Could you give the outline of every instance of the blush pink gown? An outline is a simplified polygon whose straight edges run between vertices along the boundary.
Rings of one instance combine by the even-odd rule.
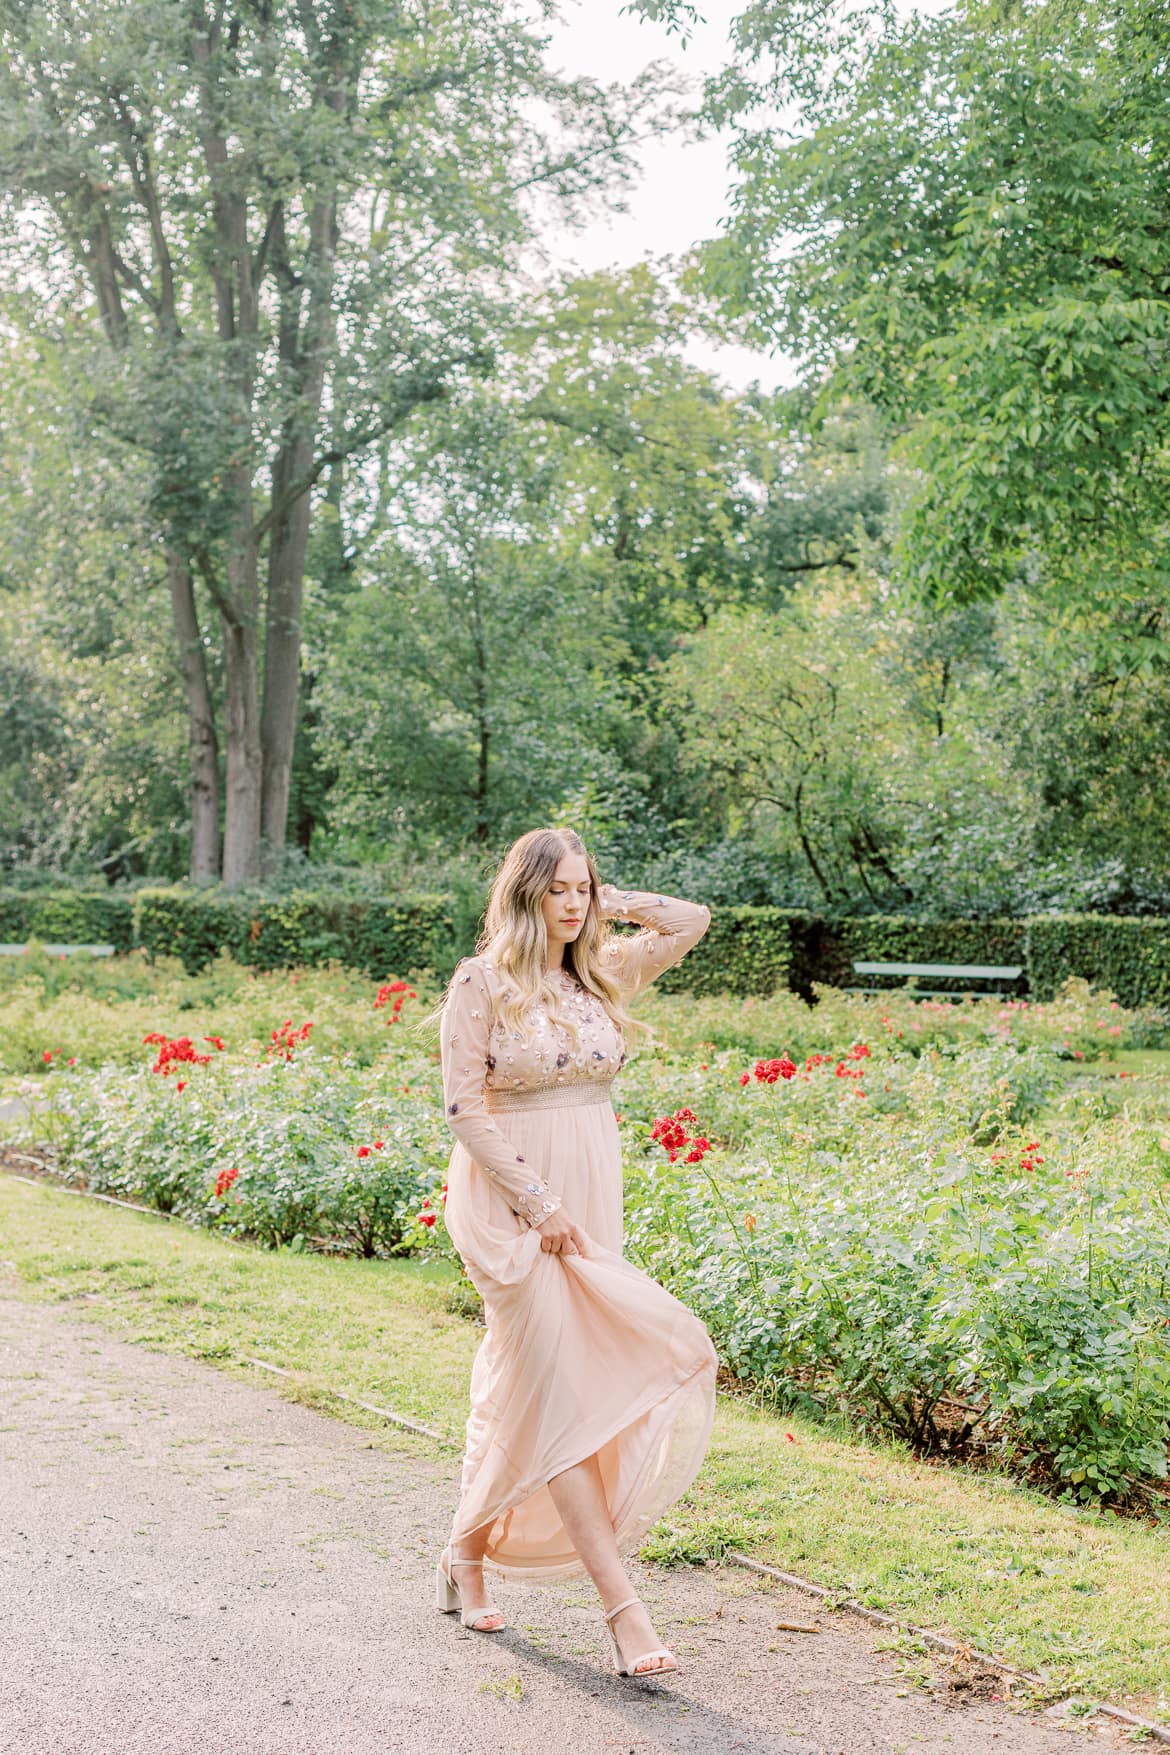
[[[527,1046],[505,1033],[493,1010],[502,980],[491,960],[476,955],[460,962],[440,1025],[445,1114],[456,1139],[448,1164],[447,1228],[485,1307],[486,1333],[474,1360],[460,1498],[450,1537],[455,1543],[490,1521],[486,1562],[505,1574],[534,1579],[566,1578],[585,1571],[546,1488],[550,1477],[597,1452],[619,1549],[628,1553],[695,1478],[707,1447],[714,1413],[716,1356],[703,1322],[624,1256],[621,1151],[610,1086],[625,1057],[624,1039],[596,997],[562,976],[561,985],[581,1032],[575,1053],[566,1032],[554,1030],[543,1005],[533,1009]],[[641,933],[614,938],[613,967],[627,998],[677,961],[701,938],[711,920],[707,906],[652,893],[606,887],[599,894],[603,913],[641,924]],[[537,1223],[561,1205],[589,1239],[585,1255],[544,1252]]]

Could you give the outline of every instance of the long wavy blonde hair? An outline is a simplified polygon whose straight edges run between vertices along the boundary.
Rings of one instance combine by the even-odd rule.
[[[548,937],[541,906],[563,858],[570,853],[585,858],[591,887],[586,914],[576,938],[564,944],[562,968],[597,998],[621,1032],[642,1031],[653,1039],[653,1029],[626,1009],[608,948],[619,936],[599,908],[600,875],[581,837],[571,829],[536,828],[519,837],[507,851],[493,882],[475,953],[493,961],[502,981],[496,1013],[505,1030],[526,1042],[530,1009],[538,1003],[546,1008],[550,1023],[563,1029],[575,1047],[579,1039],[578,1027],[564,1006],[564,989],[546,974]],[[429,1017],[439,1018],[455,983],[453,976],[440,1005]]]

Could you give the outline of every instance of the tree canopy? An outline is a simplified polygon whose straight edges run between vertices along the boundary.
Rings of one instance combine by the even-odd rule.
[[[735,21],[730,65],[702,93],[702,119],[730,132],[735,177],[727,226],[680,264],[571,276],[533,270],[540,204],[569,218],[623,197],[645,134],[688,125],[678,76],[659,66],[624,90],[554,75],[545,64],[544,8],[480,0],[454,14],[406,4],[192,8],[182,0],[0,3],[0,183],[6,395],[0,427],[0,857],[9,868],[277,881],[283,872],[446,885],[455,867],[476,874],[535,817],[578,826],[603,860],[680,893],[847,908],[984,913],[1063,904],[1170,909],[1165,833],[1170,678],[1166,628],[1168,67],[1170,26],[1149,0],[968,0],[931,18],[854,0],[756,0]],[[801,382],[779,393],[733,389],[687,362],[688,336],[738,334],[794,356]],[[694,6],[642,0],[641,11],[686,31]]]
[[[1058,605],[1107,613],[1099,644],[1121,667],[1145,672],[1165,660],[1165,521],[1170,479],[1170,266],[1170,120],[1164,95],[1170,66],[1170,18],[1153,0],[966,1],[933,18],[876,5],[760,0],[740,13],[733,32],[736,60],[707,90],[707,115],[731,129],[737,178],[727,232],[702,250],[702,280],[758,336],[795,352],[826,409],[848,396],[880,410],[900,459],[920,477],[902,526],[899,559],[903,577],[939,601],[989,597],[1020,578]],[[684,26],[693,9],[652,6]]]

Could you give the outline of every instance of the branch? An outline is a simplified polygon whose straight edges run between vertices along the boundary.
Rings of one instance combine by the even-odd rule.
[[[638,449],[639,442],[660,447],[669,451],[681,451],[682,447],[675,442],[645,431],[639,431],[636,441],[623,442],[611,439],[601,427],[582,422],[555,408],[531,404],[517,412],[520,419],[542,419],[582,436],[594,440],[614,457],[625,458]]]
[[[162,222],[162,211],[154,178],[148,140],[131,116],[121,95],[114,92],[111,99],[115,122],[115,132],[119,135],[135,189],[148,215],[156,268],[159,276],[160,293],[156,296],[149,293],[138,283],[140,294],[161,319],[165,327],[174,334],[180,333],[176,313],[173,265]]]
[[[381,97],[373,113],[396,110],[413,97],[428,95],[441,89],[456,89],[469,86],[474,76],[488,67],[489,63],[485,58],[469,67],[446,67],[436,68],[425,74],[403,81],[396,90]]]
[[[411,392],[393,408],[386,418],[353,434],[344,444],[335,446],[318,456],[307,472],[289,486],[279,500],[275,501],[255,526],[255,538],[258,543],[299,499],[314,486],[324,470],[347,459],[355,453],[388,434],[420,404],[440,400],[448,395],[449,387],[442,377],[436,376]],[[446,373],[453,365],[465,363],[470,356],[446,362],[442,369]]]
[[[146,306],[157,315],[161,314],[162,303],[158,295],[145,282],[138,271],[124,258],[119,250],[111,244],[110,249],[112,262],[128,286],[135,290]]]
[[[275,241],[278,228],[283,236],[283,198],[278,198],[269,209],[264,235],[253,260],[252,275],[255,286],[259,287],[266,273],[269,250]],[[288,271],[292,284],[297,284],[297,278],[292,272],[287,262],[287,252],[284,252],[284,264]]]
[[[641,135],[635,134],[623,135],[611,131],[593,147],[566,155],[560,159],[549,163],[529,176],[509,185],[509,191],[514,194],[543,184],[578,168],[586,166],[599,157],[646,144],[672,131],[665,123]]]
[[[209,551],[204,545],[197,545],[193,551],[199,572],[215,605],[230,628],[237,632],[241,630],[243,623],[236,605],[221,584]]]
[[[773,562],[778,571],[788,573],[799,573],[815,571],[837,566],[849,571],[857,571],[857,563],[847,558],[848,551],[843,551],[839,554],[822,560],[807,560],[801,563]]]

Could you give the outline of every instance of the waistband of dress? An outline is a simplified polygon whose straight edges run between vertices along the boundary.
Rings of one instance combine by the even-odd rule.
[[[488,1111],[541,1109],[558,1107],[609,1104],[611,1080],[584,1080],[578,1079],[524,1090],[504,1090],[487,1087],[485,1091],[485,1104]]]

